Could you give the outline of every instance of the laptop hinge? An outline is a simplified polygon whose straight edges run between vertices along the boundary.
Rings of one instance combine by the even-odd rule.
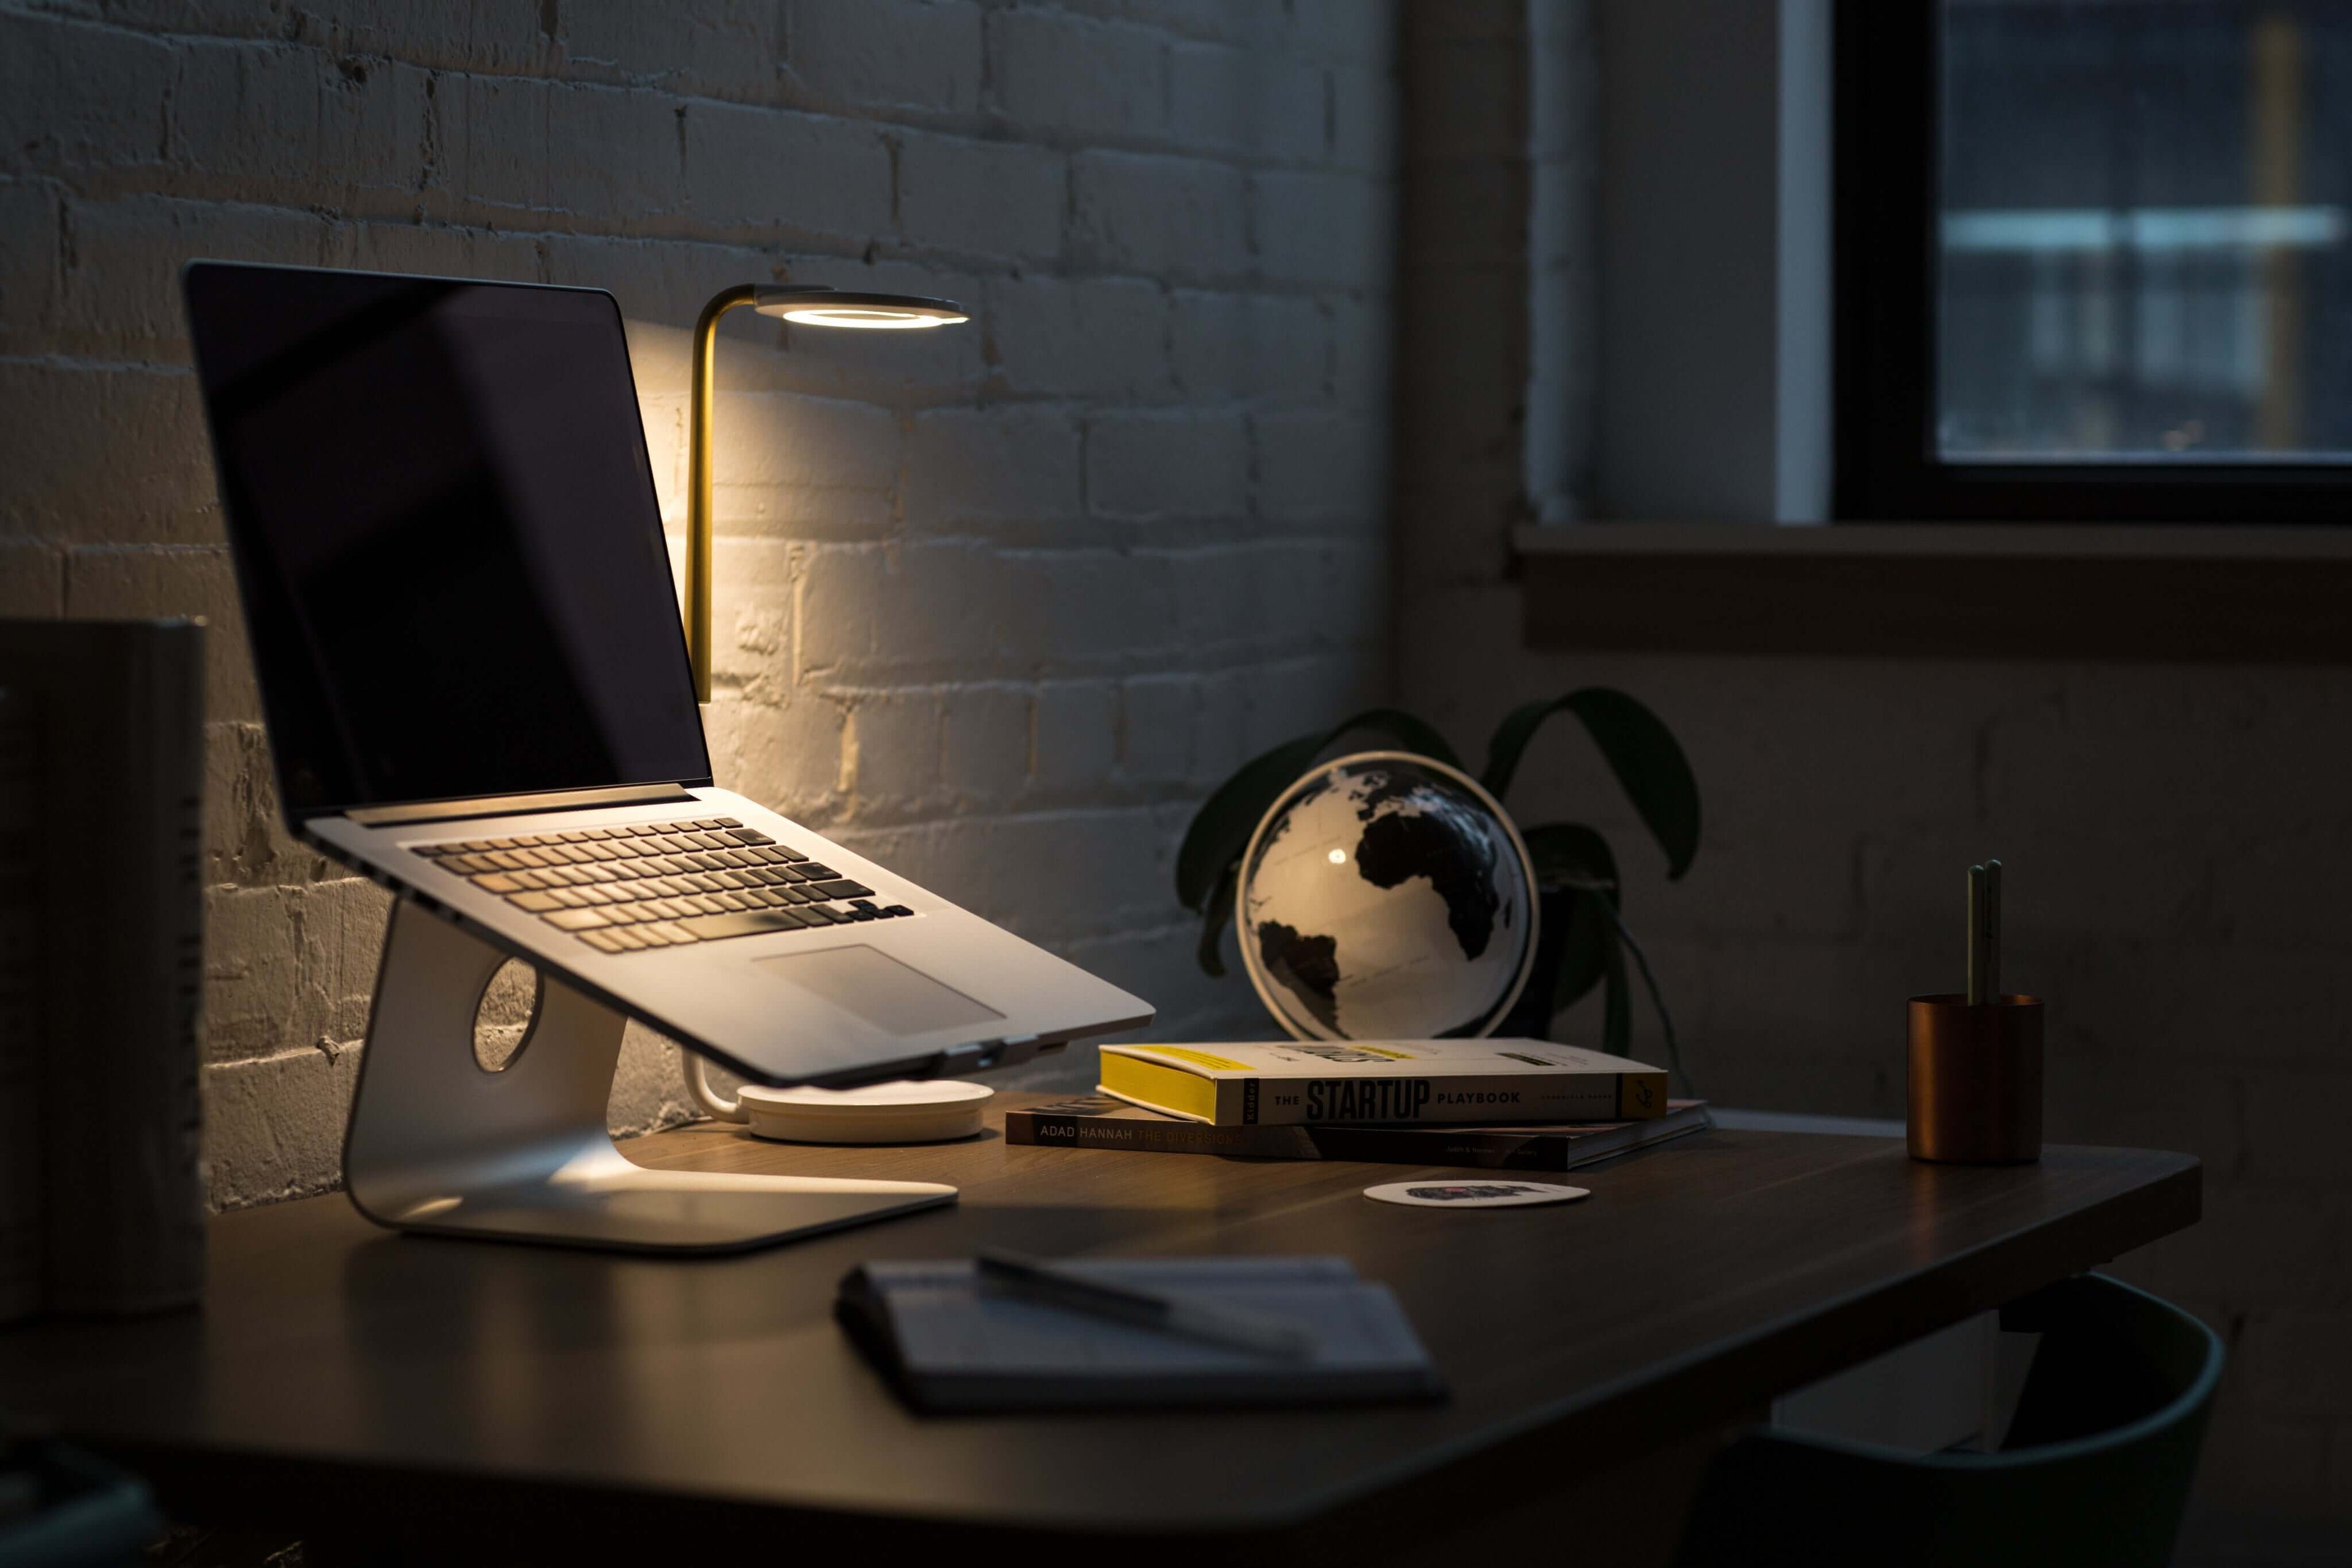
[[[472,798],[352,809],[341,814],[352,822],[371,827],[563,810],[572,810],[638,805],[693,803],[696,798],[687,789],[675,784],[606,787]]]

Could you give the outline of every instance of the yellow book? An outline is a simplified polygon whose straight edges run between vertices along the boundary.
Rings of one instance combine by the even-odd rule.
[[[1639,1121],[1663,1116],[1668,1107],[1666,1071],[1632,1060],[1554,1042],[1510,1038],[1101,1046],[1100,1091],[1155,1110],[1219,1126],[1332,1123],[1511,1123]]]

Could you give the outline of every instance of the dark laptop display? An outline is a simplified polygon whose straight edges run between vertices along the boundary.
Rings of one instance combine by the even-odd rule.
[[[708,783],[709,772],[618,309],[603,291],[198,262],[184,277],[220,484],[285,803],[298,816],[353,806],[660,782]]]

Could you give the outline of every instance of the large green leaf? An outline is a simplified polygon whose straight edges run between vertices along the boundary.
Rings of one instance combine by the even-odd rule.
[[[1507,716],[1494,736],[1482,784],[1499,800],[1507,795],[1528,743],[1549,718],[1563,710],[1573,714],[1582,724],[1669,861],[1669,878],[1681,878],[1695,858],[1700,836],[1701,812],[1697,784],[1684,752],[1669,730],[1646,706],[1619,690],[1595,687],[1524,704]]]
[[[1590,886],[1606,890],[1612,903],[1622,903],[1618,873],[1612,851],[1601,835],[1586,825],[1564,823],[1546,825],[1525,830],[1523,836],[1540,886]]]
[[[1222,978],[1226,972],[1221,955],[1220,940],[1223,930],[1231,919],[1237,890],[1238,867],[1228,867],[1220,876],[1204,913],[1196,955],[1201,968],[1212,977]]]
[[[1199,957],[1203,970],[1213,976],[1223,973],[1216,945],[1233,910],[1230,896],[1220,909],[1213,901],[1220,883],[1236,865],[1265,811],[1335,742],[1353,732],[1369,731],[1384,735],[1410,749],[1458,767],[1458,758],[1440,732],[1415,715],[1394,709],[1375,709],[1360,713],[1330,729],[1298,737],[1252,759],[1210,797],[1195,815],[1180,847],[1176,865],[1177,894],[1183,906],[1204,914]]]

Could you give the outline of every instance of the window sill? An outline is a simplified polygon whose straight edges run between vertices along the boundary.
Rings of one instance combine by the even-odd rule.
[[[1521,527],[1515,535],[1527,642],[1532,648],[1887,657],[2007,658],[2352,663],[2352,528],[1843,524],[1825,526],[1644,522]]]

